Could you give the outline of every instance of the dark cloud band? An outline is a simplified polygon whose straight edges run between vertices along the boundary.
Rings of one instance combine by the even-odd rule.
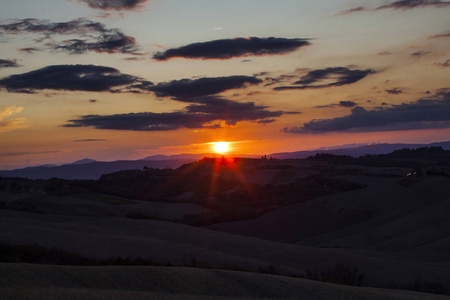
[[[91,65],[54,65],[26,73],[10,76],[0,80],[0,85],[10,92],[18,92],[27,91],[31,93],[37,90],[51,89],[56,90],[85,91],[107,91],[111,92],[118,91],[125,91],[126,88],[130,89],[129,85],[138,83],[142,86],[151,85],[152,83],[131,75],[123,74],[116,69],[108,67]],[[115,90],[112,88],[118,88]]]
[[[0,69],[5,68],[11,68],[20,67],[16,60],[2,59],[0,59]]]
[[[83,116],[78,119],[69,120],[63,127],[93,127],[97,129],[123,130],[142,131],[164,131],[180,129],[184,128],[193,129],[207,128],[211,129],[229,126],[233,126],[242,121],[265,122],[273,122],[273,118],[279,117],[285,113],[281,111],[269,111],[266,106],[262,106],[256,105],[252,102],[241,103],[214,96],[198,98],[197,103],[189,105],[183,110],[167,113],[157,113],[147,112],[126,114],[104,115],[87,115]]]
[[[90,8],[104,10],[113,10],[118,11],[127,10],[127,11],[140,9],[144,3],[148,2],[150,0],[78,0],[78,2],[84,3],[88,5]]]
[[[178,48],[169,49],[163,52],[156,53],[153,57],[156,60],[164,61],[173,58],[202,59],[230,59],[236,57],[275,55],[286,54],[297,50],[301,47],[311,44],[305,39],[292,39],[269,37],[271,38],[263,38],[251,37],[249,38],[240,38],[216,40],[200,43],[194,43]]]
[[[416,8],[423,7],[431,6],[442,7],[450,6],[450,2],[446,1],[434,0],[399,0],[401,1],[397,1],[390,3],[391,4],[381,6],[377,8],[378,10],[383,9],[402,9],[404,10]]]
[[[354,83],[364,78],[370,74],[375,73],[375,71],[371,69],[361,70],[354,70],[343,67],[335,67],[329,68],[315,70],[311,71],[306,75],[300,78],[300,80],[293,83],[295,85],[287,86],[283,86],[275,87],[274,90],[299,89],[311,89],[324,88],[336,86],[340,86],[349,84]],[[330,83],[330,79],[332,82]]]
[[[263,81],[255,77],[243,76],[229,76],[227,77],[199,78],[200,79],[185,79],[159,83],[153,86],[149,86],[148,89],[154,92],[158,97],[174,97],[181,101],[191,102],[191,98],[217,94],[226,90],[242,88],[248,85],[253,85],[261,83]]]
[[[284,128],[283,131],[287,133],[320,133],[338,131],[360,131],[364,132],[375,131],[407,130],[431,128],[446,128],[450,127],[450,92],[445,91],[430,98],[419,99],[418,101],[394,106],[393,107],[369,111],[359,106],[353,108],[351,114],[346,116],[332,119],[316,120],[306,123],[302,127]]]
[[[71,21],[54,23],[46,20],[30,19],[25,19],[5,24],[0,24],[0,35],[16,35],[30,33],[39,34],[43,36],[38,42],[39,43],[49,40],[45,44],[44,49],[63,51],[72,54],[79,54],[91,51],[101,53],[116,53],[137,54],[139,48],[134,37],[128,36],[117,29],[109,29],[103,24],[99,22],[94,22],[82,18]],[[54,42],[52,38],[57,35],[74,35],[78,37],[58,42]],[[25,48],[21,50],[31,53],[40,49],[34,47],[32,48]]]
[[[176,100],[186,102],[197,102],[198,97],[218,94],[227,90],[243,88],[249,85],[257,85],[263,81],[253,76],[208,77],[195,79],[183,79],[159,83],[155,85],[151,82],[138,77],[122,73],[118,70],[110,67],[90,65],[54,65],[26,73],[13,75],[0,80],[0,86],[11,92],[34,93],[38,90],[50,89],[55,90],[88,91],[126,92],[143,93],[147,93],[151,92],[160,97],[170,97]]]

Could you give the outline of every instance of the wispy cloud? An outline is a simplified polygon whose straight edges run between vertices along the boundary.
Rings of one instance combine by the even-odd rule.
[[[310,44],[306,39],[300,39],[274,38],[276,37],[264,38],[250,37],[248,38],[244,38],[224,39],[191,44],[177,48],[169,49],[163,52],[156,53],[153,57],[156,60],[164,61],[173,58],[202,59],[230,59],[236,57],[275,55],[288,54]]]
[[[432,39],[441,38],[450,38],[450,32],[442,34],[441,34],[430,36],[428,37]]]
[[[395,1],[385,5],[380,6],[374,9],[369,9],[362,6],[346,10],[339,13],[336,15],[343,15],[361,12],[368,11],[375,11],[387,9],[406,10],[418,8],[431,7],[435,7],[440,8],[450,6],[450,2],[446,1],[434,0],[402,0],[398,1]]]
[[[16,35],[32,33],[41,35],[41,38],[34,42],[43,45],[39,48],[35,47],[22,48],[21,51],[25,51],[30,53],[40,50],[48,50],[63,51],[72,54],[81,54],[90,51],[100,53],[114,53],[137,54],[139,48],[134,37],[128,36],[117,29],[108,29],[103,23],[87,20],[82,18],[66,22],[51,22],[46,20],[31,19],[23,19],[4,24],[0,24],[0,36],[5,35]],[[76,36],[73,38],[57,42],[52,38],[56,36]]]
[[[450,60],[446,60],[445,62],[441,63],[435,63],[434,65],[438,66],[439,67],[446,68],[450,67]]]
[[[368,11],[369,10],[361,6],[359,7],[354,8],[346,10],[345,10],[335,15],[335,16],[344,15],[350,14],[358,12]]]
[[[126,114],[102,115],[86,115],[76,119],[70,120],[63,127],[91,127],[99,129],[121,130],[144,131],[164,131],[175,130],[184,128],[193,129],[211,129],[234,126],[239,122],[246,121],[260,122],[264,121],[273,123],[273,119],[292,112],[274,111],[269,111],[267,106],[256,105],[254,102],[246,102],[242,103],[226,99],[216,96],[208,96],[195,99],[196,103],[187,106],[184,110],[166,113],[158,113],[146,112]]]
[[[78,2],[86,4],[91,8],[96,9],[103,10],[124,11],[122,10],[130,11],[142,9],[144,3],[148,2],[150,0],[78,0]],[[67,0],[70,1],[72,0]]]
[[[399,0],[401,1],[396,1],[389,4],[378,7],[377,10],[384,9],[400,9],[405,10],[424,7],[432,6],[439,7],[443,7],[450,6],[450,2],[446,1],[434,0]]]
[[[33,155],[52,154],[57,154],[65,152],[69,152],[66,150],[67,151],[61,150],[53,150],[49,151],[38,151],[20,152],[14,152],[0,153],[0,157],[13,157],[18,156]]]
[[[294,82],[289,86],[283,86],[275,87],[274,90],[301,89],[311,89],[324,88],[336,86],[340,86],[349,84],[354,83],[364,78],[370,74],[375,73],[375,71],[371,69],[362,70],[354,69],[353,70],[345,67],[332,67],[328,68],[315,70],[309,72],[305,76],[301,77],[299,81]]]
[[[108,140],[105,139],[82,139],[78,140],[74,140],[73,142],[104,142]]]
[[[389,94],[393,95],[397,95],[403,93],[403,90],[399,88],[395,87],[397,88],[391,89],[386,89],[385,91]]]
[[[20,67],[16,60],[4,59],[0,59],[0,69],[5,68],[11,68]]]
[[[397,105],[387,108],[382,108],[375,110],[367,110],[360,106],[353,108],[350,115],[339,117],[333,119],[313,120],[300,127],[285,128],[281,131],[288,133],[319,133],[339,131],[359,131],[363,132],[376,131],[407,130],[433,128],[450,128],[450,89],[445,89],[431,97],[423,98],[413,102]]]
[[[315,107],[317,108],[321,108],[338,107],[354,107],[358,104],[356,102],[352,101],[341,101],[338,103],[334,103],[326,105],[318,106]]]
[[[13,106],[9,106],[5,107],[1,107],[0,110],[0,132],[2,132],[20,128],[25,128],[29,126],[31,123],[24,118],[20,118],[5,120],[7,118],[11,116],[12,115],[20,113],[22,111],[23,107]]]

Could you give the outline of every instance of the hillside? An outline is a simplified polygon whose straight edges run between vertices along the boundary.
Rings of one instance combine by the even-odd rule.
[[[220,299],[224,300],[239,299],[247,300],[256,299],[300,299],[309,300],[342,299],[381,300],[385,299],[394,300],[404,299],[431,300],[448,299],[449,297],[406,291],[396,291],[381,289],[343,286],[287,277],[243,272],[186,268],[166,267],[85,267],[51,266],[20,264],[0,264],[0,299],[28,299],[32,297],[36,300],[58,297],[70,300],[82,295],[83,299],[165,299],[169,300],[178,299]]]
[[[202,272],[199,289],[218,272],[231,280],[227,285],[241,291],[237,283],[248,287],[267,286],[274,289],[291,290],[236,277],[233,272],[208,270],[212,268],[253,272],[251,277],[259,281],[259,272],[336,282],[329,274],[353,273],[358,279],[354,284],[363,286],[362,290],[339,286],[336,293],[364,300],[360,294],[352,294],[358,290],[371,299],[384,299],[384,290],[372,298],[371,288],[394,288],[385,299],[420,297],[398,291],[404,289],[448,294],[450,278],[449,223],[447,213],[450,208],[450,185],[448,153],[442,149],[425,148],[420,150],[395,152],[391,154],[353,158],[345,156],[319,155],[306,160],[245,159],[232,158],[206,159],[171,170],[145,169],[122,171],[106,175],[95,181],[39,180],[0,178],[0,239],[4,244],[18,247],[17,256],[12,261],[42,263],[59,261],[20,253],[20,245],[45,247],[44,253],[53,253],[50,249],[54,247],[94,260],[109,260],[115,262],[147,260],[157,265],[192,266],[208,269],[191,271]],[[120,275],[105,275],[103,270],[117,270],[109,267],[52,267],[50,278],[59,278],[58,270],[102,274],[101,279]],[[36,267],[8,263],[7,268],[25,268],[18,272],[37,274],[50,271]],[[289,278],[296,281],[300,289],[316,289],[305,285],[311,281]],[[124,277],[130,269],[138,273],[145,269],[120,266]],[[188,271],[190,275],[170,274],[167,279],[198,276]],[[13,285],[6,285],[8,293],[15,293]],[[52,287],[43,282],[35,284],[40,288]],[[261,295],[242,292],[242,296],[256,297]],[[219,292],[217,296],[231,297],[236,295]],[[72,289],[80,289],[84,286],[63,286]],[[334,286],[327,284],[319,289],[325,290]],[[270,278],[277,283],[285,277]],[[91,284],[91,292],[95,294],[96,284]],[[26,275],[17,275],[27,283]],[[2,261],[11,261],[6,254]],[[84,289],[73,293],[87,293]],[[74,273],[74,278],[85,278]],[[179,292],[163,290],[168,293]],[[288,295],[278,297],[296,297]]]

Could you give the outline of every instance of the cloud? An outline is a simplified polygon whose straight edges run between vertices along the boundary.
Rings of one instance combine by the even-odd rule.
[[[385,90],[388,94],[395,95],[403,93],[403,90],[399,88],[396,88],[392,89],[387,89]]]
[[[432,7],[432,6],[440,8],[450,6],[450,2],[446,1],[434,0],[402,0],[398,1],[394,1],[389,4],[381,6],[375,9],[367,9],[364,7],[358,7],[343,11],[336,15],[345,15],[353,13],[368,11],[374,11],[386,9],[394,9],[405,10],[417,8]]]
[[[381,108],[369,111],[362,107],[358,106],[352,109],[351,114],[343,117],[338,117],[333,119],[313,120],[305,124],[301,127],[285,128],[281,131],[288,133],[320,133],[336,131],[359,131],[363,132],[376,131],[407,130],[434,128],[450,128],[450,90],[446,89],[431,97],[423,98],[416,101],[399,105],[394,105],[388,108]]]
[[[269,111],[266,106],[259,106],[252,102],[241,103],[215,96],[196,98],[196,103],[187,106],[184,110],[165,113],[158,113],[146,112],[125,114],[105,115],[86,115],[76,119],[70,120],[63,127],[93,127],[97,129],[123,130],[142,131],[162,131],[175,130],[185,128],[192,129],[207,128],[212,129],[233,126],[242,121],[251,121],[255,122],[268,121],[272,122],[274,118],[279,117],[286,113],[291,113],[293,112],[273,111]]]
[[[353,107],[357,105],[358,104],[352,101],[340,101],[339,104],[342,107]]]
[[[358,104],[352,101],[339,101],[341,102],[327,105],[320,106],[316,106],[316,108],[326,108],[338,106],[343,107],[353,107],[357,105]]]
[[[20,20],[5,24],[0,24],[0,36],[5,35],[15,35],[31,33],[41,35],[40,39],[36,40],[37,43],[42,43],[47,40],[47,42],[43,45],[45,50],[50,50],[63,51],[72,54],[81,54],[90,51],[101,53],[115,53],[138,54],[139,47],[134,37],[128,36],[117,29],[108,29],[103,23],[95,22],[81,18],[66,22],[51,22],[47,20],[41,20],[29,18]],[[73,38],[57,42],[53,40],[53,36],[77,36]],[[41,49],[34,47],[20,49],[20,51],[25,51],[30,53]]]
[[[103,142],[108,140],[105,139],[83,139],[79,140],[75,140],[72,142]]]
[[[2,59],[0,59],[0,69],[5,68],[20,67],[16,60]]]
[[[432,52],[426,51],[420,50],[422,51],[418,51],[411,54],[411,56],[418,58],[422,58],[421,57],[429,54]]]
[[[52,90],[89,91],[105,91],[114,92],[131,91],[130,84],[138,84],[141,86],[151,85],[152,83],[131,75],[123,74],[116,69],[104,66],[86,65],[54,65],[26,73],[10,76],[0,80],[0,84],[10,92],[24,92],[33,93],[37,90],[51,89]],[[117,88],[115,91],[113,88]]]
[[[351,14],[351,13],[367,11],[367,9],[361,6],[359,7],[354,8],[346,10],[345,10],[335,15],[335,16]]]
[[[37,51],[41,51],[41,50],[35,47],[27,47],[23,48],[20,48],[16,49],[20,52],[23,52],[31,54]]]
[[[371,69],[361,70],[352,70],[348,68],[342,67],[332,67],[330,68],[320,69],[311,71],[306,75],[300,78],[300,80],[292,83],[301,86],[283,86],[275,87],[274,90],[297,89],[308,89],[323,88],[335,86],[340,86],[349,84],[357,82],[365,77],[370,74],[375,73],[375,71]]]
[[[437,35],[429,36],[429,38],[450,38],[450,32],[447,33],[443,34],[442,34]]]
[[[243,76],[229,76],[227,77],[217,77],[207,78],[174,80],[169,82],[163,82],[153,86],[148,86],[147,89],[154,92],[158,97],[174,97],[178,100],[182,101],[191,102],[191,98],[217,94],[226,90],[242,88],[248,85],[255,85],[260,83],[263,81],[255,77]]]
[[[433,64],[439,67],[446,68],[450,67],[450,60],[446,60],[445,62],[441,63],[435,63]]]
[[[396,1],[389,4],[378,7],[377,10],[384,9],[400,9],[404,10],[418,8],[425,7],[429,6],[442,7],[450,6],[450,2],[446,1],[434,0],[399,0],[401,1]]]
[[[90,8],[103,10],[107,10],[120,11],[124,10],[128,11],[141,9],[143,4],[149,1],[150,0],[78,0],[78,2],[87,4]]]
[[[9,106],[5,107],[0,107],[0,132],[2,132],[20,128],[24,128],[29,126],[30,122],[29,122],[24,118],[19,118],[15,119],[5,120],[4,119],[9,117],[10,116],[21,112],[23,108],[24,107],[12,106]]]
[[[201,59],[230,59],[236,57],[258,56],[271,55],[277,55],[286,54],[297,50],[301,47],[311,44],[305,39],[294,38],[296,39],[277,38],[273,37],[267,38],[248,37],[250,38],[244,38],[224,39],[186,45],[179,48],[175,48],[169,49],[163,52],[158,52],[152,57],[156,60],[162,61],[174,58]]]
[[[32,155],[51,154],[57,154],[65,152],[67,152],[68,151],[60,150],[53,150],[49,151],[42,151],[24,152],[18,152],[0,153],[1,158],[2,157],[12,157],[17,156]]]

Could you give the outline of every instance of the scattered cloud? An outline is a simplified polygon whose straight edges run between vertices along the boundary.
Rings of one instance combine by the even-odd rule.
[[[0,156],[3,157],[12,157],[19,156],[32,155],[51,154],[57,154],[65,152],[69,152],[66,150],[67,151],[61,150],[52,150],[50,151],[39,151],[21,152],[16,152],[0,153]]]
[[[450,2],[446,1],[434,0],[398,0],[400,1],[395,1],[385,5],[379,7],[375,9],[368,9],[362,6],[346,10],[339,13],[336,15],[345,15],[359,12],[370,11],[374,11],[386,9],[392,9],[405,10],[417,8],[430,7],[434,6],[439,8],[444,7],[450,6]]]
[[[129,11],[134,11],[138,10],[142,8],[144,3],[148,2],[150,0],[78,0],[78,2],[87,4],[90,8],[103,10],[114,11],[120,11],[124,10]],[[72,0],[67,0],[70,1]]]
[[[0,107],[0,132],[2,132],[20,128],[24,128],[29,126],[31,123],[24,118],[20,118],[5,120],[7,118],[12,115],[19,113],[22,111],[23,107],[13,106],[9,106],[5,107]]]
[[[317,106],[315,107],[318,108],[326,108],[339,106],[342,107],[353,107],[357,105],[357,103],[352,101],[340,101],[339,103],[335,103],[327,105]]]
[[[367,11],[367,9],[361,6],[359,7],[354,8],[346,10],[345,10],[335,15],[335,16],[351,14],[351,13]]]
[[[52,90],[89,91],[104,91],[115,92],[132,91],[130,84],[137,84],[143,87],[153,84],[134,76],[120,73],[117,69],[103,66],[87,65],[54,65],[26,73],[10,76],[0,80],[0,87],[3,87],[10,92],[22,92],[33,93],[37,90],[51,89]]]
[[[445,62],[441,63],[435,63],[434,65],[438,66],[439,67],[446,68],[450,67],[450,60],[446,60]]]
[[[20,67],[16,60],[2,59],[0,59],[0,69],[5,68],[9,68]]]
[[[408,130],[432,128],[450,128],[450,89],[445,89],[432,96],[420,99],[414,102],[406,103],[386,108],[381,108],[369,111],[360,106],[354,107],[349,115],[332,119],[313,120],[305,124],[301,127],[285,128],[281,131],[288,133],[320,133],[338,131],[360,131],[364,132],[375,131]]]
[[[388,94],[395,95],[403,93],[403,90],[399,88],[396,88],[392,89],[387,89],[385,90]]]
[[[105,139],[82,139],[78,140],[74,140],[73,142],[103,142],[108,140]]]
[[[245,76],[230,76],[226,77],[214,77],[210,78],[206,77],[197,79],[187,79],[175,80],[168,82],[163,82],[153,86],[148,86],[148,90],[153,91],[158,97],[174,97],[178,100],[182,101],[191,102],[191,98],[217,94],[226,90],[242,88],[248,85],[255,85],[260,83],[263,81],[255,77]]]
[[[27,47],[23,48],[20,48],[16,49],[20,52],[23,52],[31,54],[38,51],[42,51],[41,50],[35,47]]]
[[[429,54],[432,52],[422,50],[420,51],[418,51],[411,54],[411,56],[415,57],[416,58],[421,58],[421,57]]]
[[[242,103],[226,99],[216,96],[208,96],[195,99],[197,103],[188,105],[184,110],[165,113],[158,113],[146,112],[126,114],[104,115],[86,115],[76,119],[70,120],[63,127],[93,127],[99,129],[122,130],[145,131],[162,131],[175,130],[184,128],[193,129],[212,129],[233,126],[242,121],[251,121],[258,122],[266,120],[271,120],[284,114],[293,112],[273,111],[267,110],[268,106],[261,106],[251,102]]]
[[[300,85],[298,86],[283,86],[275,87],[274,90],[297,89],[308,89],[323,88],[335,86],[340,86],[349,84],[357,82],[365,77],[370,74],[375,73],[375,71],[371,69],[361,70],[353,70],[348,68],[342,67],[334,67],[328,68],[315,70],[308,72],[308,74],[300,78],[300,80],[293,83],[295,85]]]
[[[447,32],[449,33],[435,35],[431,36],[428,37],[430,38],[450,38],[450,32]]]
[[[339,104],[339,106],[344,107],[353,107],[357,105],[358,104],[352,101],[340,101]]]
[[[16,20],[12,22],[4,24],[0,24],[0,36],[5,35],[15,35],[32,33],[41,35],[41,38],[34,42],[43,43],[44,50],[50,50],[63,51],[72,54],[81,54],[90,51],[101,53],[115,53],[138,54],[139,47],[134,37],[128,36],[117,29],[108,29],[104,24],[81,18],[66,22],[51,22],[47,20],[41,20],[29,18],[29,19]],[[74,38],[57,42],[53,38],[56,36],[71,36],[77,36]],[[30,53],[43,49],[33,47],[18,49],[22,51]]]
[[[175,48],[169,49],[163,52],[158,52],[152,57],[156,60],[162,61],[174,58],[199,59],[230,59],[236,57],[275,55],[287,54],[297,50],[302,47],[311,44],[305,39],[294,38],[296,39],[278,38],[273,37],[267,38],[248,37],[250,38],[244,38],[224,39],[186,45],[179,48]]]

